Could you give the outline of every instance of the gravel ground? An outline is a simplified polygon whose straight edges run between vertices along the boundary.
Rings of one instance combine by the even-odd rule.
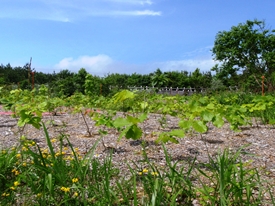
[[[258,123],[248,127],[242,127],[240,132],[231,131],[227,123],[221,128],[216,128],[210,125],[209,130],[206,134],[188,134],[185,138],[179,139],[179,144],[167,143],[165,146],[173,161],[180,161],[179,166],[191,161],[195,158],[197,163],[204,163],[208,162],[208,155],[215,157],[219,152],[225,148],[229,148],[233,152],[241,148],[242,146],[247,145],[242,151],[242,158],[244,162],[251,161],[251,167],[257,167],[262,175],[262,180],[267,180],[270,184],[275,185],[275,127],[264,125]],[[88,117],[86,118],[90,131],[93,135],[89,138],[82,115],[63,113],[56,116],[44,116],[42,121],[46,123],[50,138],[57,138],[62,134],[66,134],[74,147],[78,147],[82,154],[86,154],[100,137],[99,132],[99,127],[94,126],[94,122]],[[113,150],[112,163],[119,168],[122,174],[129,174],[129,165],[134,168],[136,163],[140,169],[147,167],[143,161],[141,141],[128,140],[124,138],[118,142],[117,141],[119,135],[114,129],[110,129],[96,148],[94,157],[102,159],[108,155],[110,150]],[[148,119],[141,126],[145,134],[143,138],[146,142],[145,149],[150,161],[160,167],[165,168],[166,165],[164,152],[161,145],[155,143],[158,132],[167,131],[177,127],[178,118],[168,117],[163,129],[159,120],[161,116],[157,114],[151,114]],[[29,139],[36,141],[42,148],[46,147],[45,138],[43,129],[38,130],[29,125],[26,126],[22,132],[17,125],[17,119],[11,117],[9,113],[2,112],[0,116],[0,148],[4,148],[11,147],[17,144],[20,137],[23,133]],[[54,125],[48,123],[53,117]]]

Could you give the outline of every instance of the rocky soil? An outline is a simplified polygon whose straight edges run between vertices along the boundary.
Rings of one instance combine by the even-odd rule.
[[[179,166],[187,164],[196,158],[196,163],[205,163],[209,161],[208,155],[214,158],[221,151],[228,147],[230,151],[234,152],[245,146],[242,150],[242,160],[250,165],[250,167],[257,167],[262,176],[263,181],[267,180],[270,184],[275,185],[275,128],[268,125],[262,125],[259,121],[253,125],[240,128],[242,132],[235,132],[231,131],[227,123],[221,128],[216,128],[210,125],[207,133],[202,135],[194,133],[187,134],[185,138],[179,139],[179,144],[169,143],[165,144],[166,149],[171,156],[173,162],[179,161]],[[47,126],[49,134],[51,138],[58,138],[62,134],[68,135],[68,138],[75,148],[77,147],[82,154],[86,154],[100,137],[99,131],[99,127],[95,126],[93,121],[87,115],[86,118],[92,136],[89,137],[82,115],[76,114],[63,113],[56,116],[49,115],[42,117]],[[141,169],[148,166],[142,161],[144,157],[142,153],[143,148],[140,140],[128,140],[123,137],[121,141],[117,141],[119,134],[113,129],[109,129],[107,133],[95,149],[94,157],[102,159],[110,154],[110,150],[113,150],[112,159],[113,164],[120,169],[121,173],[126,175],[129,174],[129,166],[134,167],[138,166]],[[166,164],[164,151],[161,144],[155,144],[158,132],[167,131],[177,127],[177,119],[173,117],[168,117],[165,123],[161,126],[160,120],[162,115],[156,114],[151,114],[144,124],[140,125],[143,129],[144,133],[145,147],[149,160],[160,167],[165,168]],[[38,130],[29,125],[24,128],[24,131],[17,126],[17,119],[10,116],[10,113],[5,113],[1,108],[0,119],[0,148],[6,148],[14,146],[18,144],[20,136],[23,134],[29,139],[36,141],[41,148],[46,148],[45,135],[43,129]],[[53,119],[54,125],[48,122]]]

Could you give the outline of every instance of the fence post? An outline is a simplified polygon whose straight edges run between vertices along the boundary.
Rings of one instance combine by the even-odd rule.
[[[264,80],[265,76],[262,76],[262,96],[264,96]]]

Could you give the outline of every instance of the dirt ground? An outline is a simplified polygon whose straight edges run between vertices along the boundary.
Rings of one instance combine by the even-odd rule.
[[[238,150],[243,146],[248,145],[242,151],[242,158],[243,162],[249,162],[251,167],[256,167],[262,175],[262,179],[267,181],[275,186],[275,128],[267,125],[263,125],[258,122],[259,124],[241,128],[241,132],[237,132],[231,131],[227,123],[221,128],[216,128],[213,126],[209,126],[209,131],[205,134],[200,135],[195,133],[186,135],[186,137],[179,139],[179,144],[170,143],[166,143],[165,146],[173,161],[174,162],[179,161],[179,165],[185,165],[196,158],[196,162],[200,163],[204,163],[208,162],[208,155],[214,157],[225,148],[229,148],[233,152]],[[99,132],[100,127],[95,126],[93,121],[87,115],[86,118],[92,136],[88,138],[87,131],[82,115],[76,114],[63,113],[56,116],[45,115],[43,119],[47,126],[50,138],[57,138],[62,134],[66,134],[75,148],[77,147],[82,154],[86,154],[100,137]],[[118,142],[119,133],[113,129],[109,129],[108,133],[98,145],[95,150],[94,157],[104,159],[113,149],[112,162],[125,175],[129,174],[129,167],[136,167],[136,163],[140,169],[147,167],[143,161],[142,146],[140,140],[128,140],[124,138]],[[158,132],[167,131],[177,127],[178,118],[168,117],[166,123],[161,128],[160,120],[162,115],[156,114],[151,114],[144,124],[140,125],[144,133],[142,140],[146,141],[145,149],[149,159],[152,163],[164,168],[166,164],[164,152],[161,144],[155,144]],[[11,147],[17,144],[20,137],[23,134],[29,139],[36,141],[42,149],[46,147],[45,136],[43,129],[38,130],[28,124],[22,133],[17,125],[17,119],[10,116],[10,113],[4,112],[1,107],[0,120],[0,148],[4,148]],[[48,122],[52,119],[54,120],[54,125]]]

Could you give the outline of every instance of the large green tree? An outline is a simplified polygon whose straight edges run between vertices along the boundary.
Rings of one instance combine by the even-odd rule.
[[[275,30],[267,29],[264,21],[260,21],[256,20],[252,21],[248,20],[246,23],[240,24],[232,27],[230,31],[222,31],[217,34],[214,44],[213,51],[214,59],[220,61],[221,63],[220,67],[214,67],[221,72],[229,76],[235,75],[237,73],[242,75],[244,77],[241,79],[249,78],[253,78],[258,86],[260,86],[261,76],[265,75],[266,79],[266,84],[269,90],[274,90],[275,64]]]

